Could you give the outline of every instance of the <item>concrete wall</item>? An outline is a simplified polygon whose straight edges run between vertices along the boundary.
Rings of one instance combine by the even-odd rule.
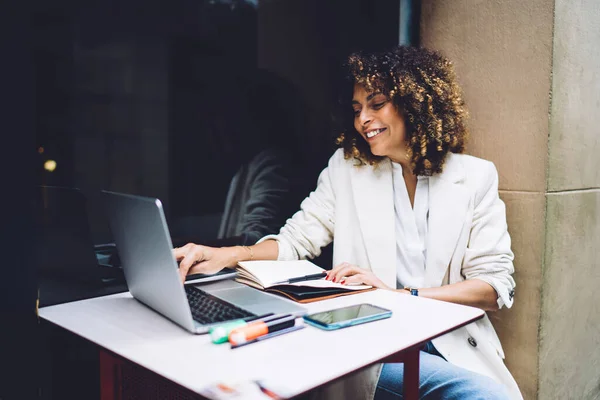
[[[547,229],[545,259],[542,284],[543,292],[540,326],[539,365],[539,399],[600,399],[600,292],[598,288],[600,284],[600,194],[597,189],[588,191],[572,191],[547,194]]]
[[[597,156],[600,146],[600,100],[600,54],[596,49],[600,39],[600,3],[593,0],[570,2],[566,0],[496,1],[451,0],[422,2],[421,41],[424,46],[440,50],[453,60],[471,115],[471,139],[468,153],[493,161],[499,170],[501,198],[507,203],[507,217],[515,254],[516,299],[513,308],[490,315],[505,347],[507,365],[515,377],[526,399],[600,399],[600,299],[596,287],[600,285],[599,253],[600,227],[600,160]]]
[[[543,271],[539,358],[539,399],[600,399],[600,273],[600,137],[600,3],[596,0],[555,0],[555,8],[552,94],[550,119],[545,260]]]
[[[541,301],[540,295],[544,241],[544,223],[549,97],[551,83],[553,4],[547,0],[517,1],[487,1],[457,0],[453,1],[428,1],[422,3],[421,40],[424,46],[439,50],[453,60],[459,80],[464,90],[469,111],[471,136],[468,148],[470,154],[493,161],[498,169],[501,196],[507,205],[507,217],[515,255],[516,297],[514,307],[490,315],[505,348],[507,365],[513,374],[526,399],[534,399],[537,391],[538,349],[538,335]]]
[[[548,180],[548,192],[581,189],[598,189],[600,185],[600,165],[598,155],[600,151],[600,77],[600,3],[596,0],[580,0],[576,1],[556,0],[554,36],[552,103],[550,122]]]

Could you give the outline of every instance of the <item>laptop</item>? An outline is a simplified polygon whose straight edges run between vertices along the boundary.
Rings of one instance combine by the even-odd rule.
[[[111,229],[117,248],[128,287],[133,297],[150,308],[192,333],[199,334],[207,333],[210,327],[229,320],[244,318],[267,314],[291,314],[299,316],[306,314],[306,309],[289,300],[257,290],[231,280],[223,280],[196,285],[183,285],[180,279],[177,263],[172,252],[172,244],[162,205],[159,199],[106,191],[102,191]]]

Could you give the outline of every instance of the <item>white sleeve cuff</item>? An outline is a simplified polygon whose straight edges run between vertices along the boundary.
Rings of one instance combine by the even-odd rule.
[[[506,285],[500,283],[498,280],[491,276],[480,275],[473,278],[481,280],[487,283],[493,287],[497,293],[498,297],[497,300],[498,308],[501,309],[504,305],[508,308],[512,308],[514,293],[514,289],[509,290]]]
[[[258,240],[256,243],[257,244],[261,243],[267,240],[275,240],[278,244],[278,254],[277,261],[287,261],[298,260],[298,256],[297,253],[292,246],[285,242],[280,235],[268,235]]]

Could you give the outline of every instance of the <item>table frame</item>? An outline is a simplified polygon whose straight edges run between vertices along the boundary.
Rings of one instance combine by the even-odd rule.
[[[412,332],[414,343],[407,345],[387,343],[387,339],[374,342],[372,349],[373,354],[381,354],[382,348],[391,348],[384,356],[371,356],[370,360],[355,367],[350,371],[332,373],[325,382],[297,384],[306,387],[292,392],[294,397],[342,378],[351,373],[378,363],[405,363],[404,374],[404,395],[407,400],[418,399],[419,387],[419,356],[421,348],[430,340],[475,321],[484,315],[483,311],[475,308],[378,290],[341,298],[312,303],[307,311],[311,312],[366,302],[373,302],[389,306],[391,300],[398,303],[396,321],[394,326],[406,326],[401,322],[408,316],[407,312],[412,310],[413,318],[420,313],[439,312],[439,319],[447,318],[445,323],[438,322],[434,331],[429,329],[427,336]],[[112,300],[123,300],[115,296],[131,296],[126,294],[109,296],[39,309],[41,317],[94,343],[99,347],[100,363],[101,400],[121,399],[123,386],[122,375],[124,366],[144,369],[163,378],[190,398],[201,398],[195,386],[187,387],[180,382],[190,382],[182,377],[179,382],[170,380],[169,373],[173,376],[174,364],[164,372],[165,367],[158,362],[159,366],[149,367],[143,361],[144,352],[124,345],[130,339],[126,335],[131,331],[131,338],[136,338],[140,333],[139,327],[129,321],[122,322],[123,327],[117,326],[122,321],[113,315],[112,326],[116,331],[97,332],[86,325],[86,321],[74,318],[70,313],[86,314],[90,310],[87,323],[96,322],[93,318],[97,318],[101,315],[109,316],[109,311],[114,311],[107,305]],[[194,340],[198,336],[180,332],[162,317],[152,311],[142,311],[145,307],[133,300],[126,303],[130,309],[126,312],[137,314],[139,309],[139,316],[133,315],[132,319],[137,319],[145,324],[156,323],[157,329],[156,340],[161,341],[162,351],[157,357],[165,361],[165,338],[173,337],[174,342]],[[362,327],[370,335],[378,331],[375,327],[384,325],[366,324]],[[303,336],[309,340],[319,340],[317,335],[324,334],[317,329],[310,335]],[[327,333],[343,332],[337,336],[344,337],[347,343],[349,339],[346,329]],[[274,340],[264,342],[276,350],[278,341]],[[142,343],[147,346],[151,344],[152,334]],[[361,333],[359,324],[352,332]],[[211,353],[213,348],[209,345],[206,349]],[[447,315],[455,310],[455,316]],[[114,337],[122,332],[124,336]],[[126,313],[122,309],[116,313]],[[368,357],[361,356],[365,361]],[[310,378],[304,381],[312,382]],[[404,307],[411,305],[415,307]]]

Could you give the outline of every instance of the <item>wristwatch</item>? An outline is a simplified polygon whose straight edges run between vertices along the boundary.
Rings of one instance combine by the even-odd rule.
[[[416,296],[420,295],[418,293],[418,289],[416,288],[404,287],[404,291],[405,290],[409,291],[411,295]]]

